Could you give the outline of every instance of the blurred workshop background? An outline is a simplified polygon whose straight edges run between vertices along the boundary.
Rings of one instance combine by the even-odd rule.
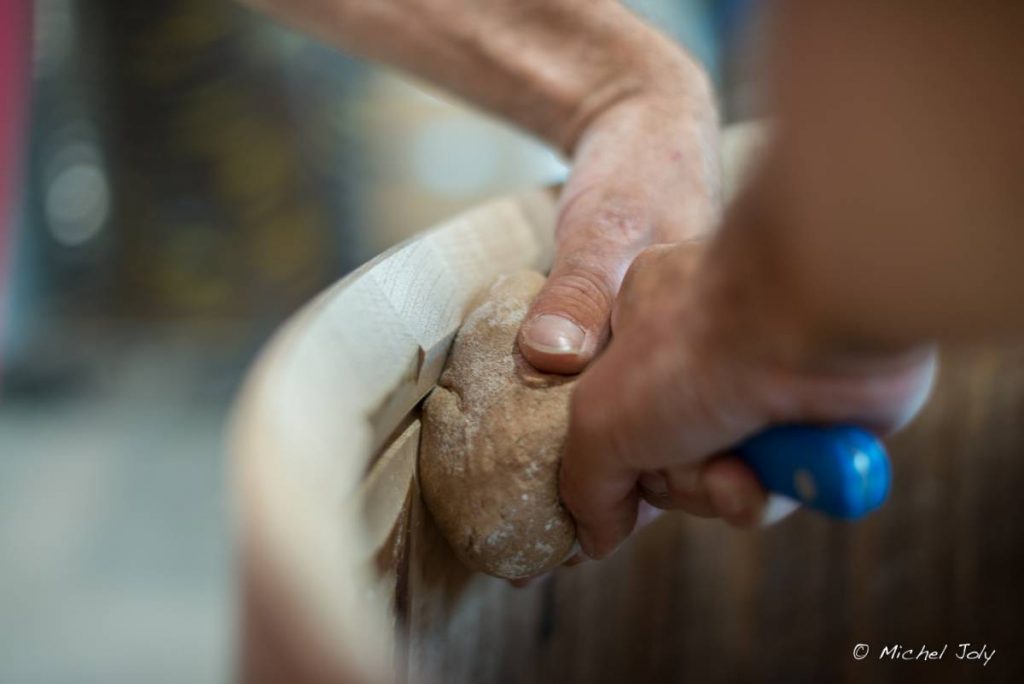
[[[224,419],[242,372],[274,327],[314,293],[384,248],[486,197],[564,178],[565,164],[542,145],[387,70],[356,61],[274,24],[228,0],[1,0],[0,67],[25,62],[30,82],[3,81],[3,125],[18,126],[16,164],[4,171],[13,183],[0,240],[0,682],[217,682],[231,676],[234,593],[230,522],[222,444]],[[692,49],[724,89],[728,117],[748,108],[741,61],[721,48],[735,32],[736,2],[704,0],[638,0],[631,4]]]

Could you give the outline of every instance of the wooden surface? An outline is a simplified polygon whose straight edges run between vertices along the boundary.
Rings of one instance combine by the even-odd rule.
[[[499,580],[471,575],[456,562],[419,501],[413,466],[418,438],[417,404],[435,383],[450,341],[472,296],[498,273],[529,265],[543,270],[550,261],[554,204],[551,194],[536,192],[496,202],[455,219],[381,256],[321,295],[285,326],[251,372],[236,409],[232,440],[235,491],[242,527],[246,572],[243,678],[254,681],[473,682],[785,682],[1024,681],[1024,668],[1015,641],[1021,629],[1024,526],[1015,506],[1024,468],[1024,351],[983,350],[947,358],[935,400],[921,419],[894,442],[895,487],[890,504],[866,522],[851,527],[803,514],[766,533],[738,533],[716,523],[671,515],[640,534],[610,560],[557,571],[545,581],[519,591]],[[951,645],[945,661],[926,663],[878,661],[878,651],[893,642],[910,647]],[[727,186],[735,186],[758,135],[750,128],[726,136]],[[966,641],[997,649],[989,666],[957,663],[951,653]],[[856,662],[850,653],[857,642],[871,646],[869,658]]]

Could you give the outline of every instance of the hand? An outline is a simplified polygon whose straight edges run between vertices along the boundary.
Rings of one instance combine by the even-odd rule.
[[[457,0],[393,0],[389,2],[358,0],[243,0],[274,13],[358,55],[392,64],[531,132],[572,158],[573,170],[561,197],[556,234],[556,253],[549,280],[529,311],[518,343],[526,359],[542,372],[579,373],[604,345],[609,333],[608,319],[623,276],[634,257],[648,245],[691,238],[716,223],[718,203],[717,116],[711,84],[700,66],[674,43],[614,0],[494,0],[478,4]]]
[[[883,435],[905,424],[923,404],[933,380],[936,357],[930,349],[882,353],[825,352],[799,343],[801,335],[791,316],[766,312],[748,317],[745,306],[707,284],[719,282],[703,247],[692,242],[649,249],[637,258],[626,276],[612,319],[614,337],[606,352],[582,376],[573,395],[569,440],[561,471],[560,494],[577,523],[577,534],[584,552],[593,559],[607,556],[634,528],[640,500],[662,509],[680,509],[700,516],[721,517],[737,527],[764,522],[766,495],[749,469],[728,453],[728,448],[770,425],[789,422],[856,423]]]
[[[611,106],[589,121],[575,150],[573,171],[561,196],[556,231],[556,254],[547,284],[535,300],[521,330],[519,344],[525,358],[541,371],[560,373],[578,373],[600,352],[609,337],[609,318],[621,282],[631,262],[644,248],[657,243],[676,242],[701,234],[716,222],[718,207],[717,123],[712,95],[704,74],[680,54],[677,67],[666,85],[653,84]]]

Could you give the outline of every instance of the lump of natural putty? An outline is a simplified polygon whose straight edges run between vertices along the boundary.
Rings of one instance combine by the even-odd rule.
[[[529,270],[501,277],[493,283],[459,330],[440,382],[425,403],[419,464],[420,483],[425,503],[454,551],[468,567],[502,578],[524,578],[544,572],[565,560],[575,541],[575,525],[558,498],[558,468],[567,433],[570,392],[575,378],[539,373],[520,355],[515,337],[531,301],[544,283],[544,276]]]

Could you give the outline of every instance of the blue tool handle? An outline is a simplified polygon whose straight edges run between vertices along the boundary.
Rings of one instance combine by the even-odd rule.
[[[799,501],[806,506],[838,518],[857,519],[879,507],[887,497],[891,479],[890,464],[884,447],[876,437],[861,428],[850,426],[820,427],[794,425],[776,427],[763,431],[741,445],[735,452],[750,466],[766,489]]]

